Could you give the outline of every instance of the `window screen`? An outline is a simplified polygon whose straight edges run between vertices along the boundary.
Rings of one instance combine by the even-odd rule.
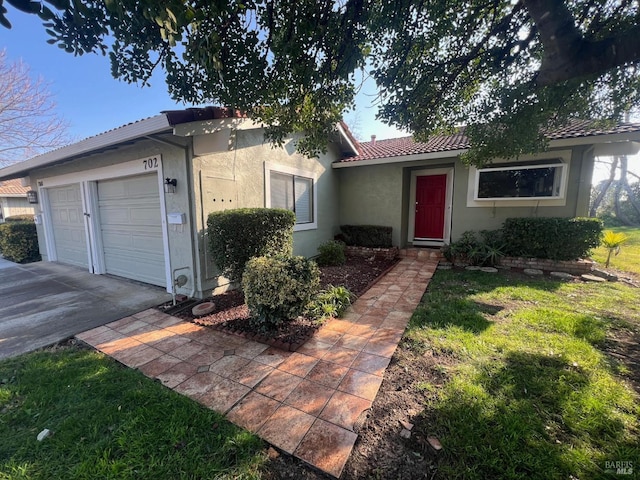
[[[270,186],[271,208],[282,208],[293,211],[296,215],[296,223],[313,223],[313,180],[310,178],[270,171]]]

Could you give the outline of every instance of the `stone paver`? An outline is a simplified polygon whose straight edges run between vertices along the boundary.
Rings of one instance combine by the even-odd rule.
[[[341,319],[331,319],[294,354],[242,338],[198,326],[152,309],[147,310],[80,334],[77,338],[184,395],[226,416],[231,421],[257,434],[273,445],[336,477],[340,476],[357,438],[354,425],[371,406],[381,385],[384,373],[411,316],[421,298],[439,261],[431,253],[410,251],[391,271],[352,305]]]

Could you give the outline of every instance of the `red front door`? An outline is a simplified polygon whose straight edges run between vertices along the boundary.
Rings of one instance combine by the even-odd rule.
[[[444,239],[446,191],[446,184],[447,174],[437,175],[418,176],[416,183],[415,220],[415,238],[430,239]]]

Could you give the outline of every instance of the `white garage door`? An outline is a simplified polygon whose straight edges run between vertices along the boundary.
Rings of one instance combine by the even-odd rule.
[[[98,182],[99,213],[106,271],[108,273],[156,285],[165,286],[166,282],[160,205],[158,183],[156,175],[144,175]]]
[[[83,213],[80,184],[64,186],[48,189],[48,193],[56,254],[59,262],[88,268],[88,258],[85,231],[85,222]]]

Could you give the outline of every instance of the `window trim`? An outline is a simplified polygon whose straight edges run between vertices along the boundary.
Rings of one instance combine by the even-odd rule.
[[[306,223],[295,223],[293,232],[317,229],[318,227],[317,219],[318,215],[317,198],[317,176],[315,173],[301,169],[265,161],[264,164],[265,191],[264,198],[266,207],[271,209],[271,172],[307,178],[312,180],[312,209],[313,221]]]
[[[470,167],[468,184],[467,207],[485,207],[489,206],[498,207],[545,206],[565,206],[571,159],[571,150],[546,152],[539,155],[532,155],[519,159],[522,163],[515,165],[507,161],[496,162],[485,168]],[[559,191],[558,195],[539,197],[504,197],[478,198],[478,192],[481,172],[494,171],[523,170],[554,167],[560,168]]]

